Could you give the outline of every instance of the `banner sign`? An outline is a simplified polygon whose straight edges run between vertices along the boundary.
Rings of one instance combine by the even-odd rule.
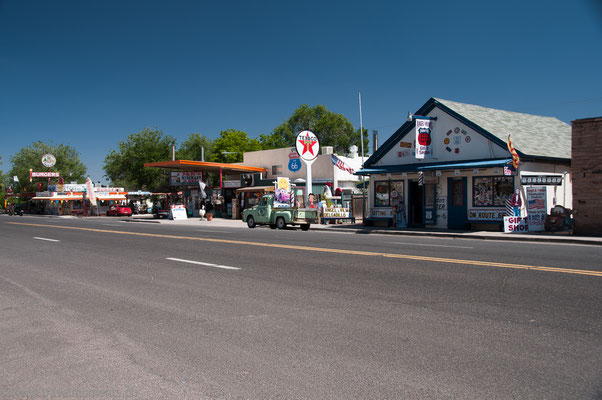
[[[351,218],[350,214],[350,210],[349,208],[339,207],[327,207],[323,209],[323,217],[326,218]]]
[[[433,121],[427,118],[415,117],[416,129],[416,142],[415,157],[418,159],[429,159],[433,157],[432,138],[431,140],[432,125]]]
[[[529,232],[529,226],[526,218],[524,218],[513,216],[507,217],[507,215],[504,219],[504,233],[522,233]]]
[[[171,210],[171,219],[174,220],[185,219],[189,218],[187,216],[186,209],[184,205],[172,205],[170,206]]]
[[[60,177],[60,173],[58,172],[31,172],[31,177],[53,178],[57,178]]]
[[[189,171],[172,171],[170,174],[170,186],[197,186],[199,181],[202,180],[202,172],[196,171],[191,172]]]
[[[529,228],[530,231],[544,231],[545,226],[546,211],[547,189],[544,187],[526,187],[527,205],[527,216]]]
[[[354,174],[354,169],[350,167],[346,164],[339,158],[335,155],[331,153],[331,160],[334,165],[341,170],[345,171],[351,174]]]
[[[240,180],[224,180],[222,183],[222,187],[227,188],[237,188],[241,187],[241,183]]]
[[[87,195],[89,199],[92,206],[96,206],[96,196],[94,191],[94,187],[93,183],[89,177],[88,177],[85,182]]]
[[[506,213],[505,209],[469,209],[468,214],[468,220],[475,221],[497,221],[502,222],[503,218],[505,217]]]
[[[526,175],[521,175],[521,185],[546,185],[555,186],[562,185],[563,180],[563,176],[543,175],[532,175],[534,176]]]

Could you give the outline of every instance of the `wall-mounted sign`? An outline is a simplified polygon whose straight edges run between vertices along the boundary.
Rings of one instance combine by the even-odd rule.
[[[532,175],[534,176],[526,175],[521,175],[521,185],[548,185],[555,186],[562,185],[563,180],[563,176],[543,175]]]
[[[371,211],[371,217],[374,218],[392,218],[392,207],[378,207],[376,208],[372,208]]]
[[[170,172],[170,186],[179,186],[194,185],[194,186],[198,185],[199,180],[202,180],[202,172],[194,171],[195,172],[183,171]]]
[[[241,187],[241,181],[239,180],[224,180],[222,183],[222,187],[225,188],[237,188]],[[198,181],[194,183],[198,185]]]
[[[410,142],[400,142],[400,147],[406,148],[410,148],[411,150],[412,146],[412,143]]]
[[[457,176],[461,175],[461,174],[460,170],[454,170],[454,175]]]
[[[55,165],[56,163],[56,157],[49,153],[45,154],[44,154],[41,159],[42,165],[49,168]]]
[[[301,160],[300,162],[298,155],[297,158],[293,158],[289,160],[288,167],[289,171],[294,172],[296,172],[300,170],[302,165],[301,164]]]
[[[469,209],[468,214],[468,220],[473,221],[497,221],[501,222],[506,214],[505,209]]]
[[[544,231],[547,206],[546,202],[547,198],[547,189],[544,187],[526,187],[527,207],[527,218],[530,231]]]
[[[431,140],[432,125],[434,121],[428,118],[420,117],[415,117],[416,129],[416,144],[415,155],[416,159],[429,159],[433,157],[432,138]]]

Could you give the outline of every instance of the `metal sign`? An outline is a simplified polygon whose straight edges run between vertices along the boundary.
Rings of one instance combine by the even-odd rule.
[[[521,175],[521,185],[546,185],[555,186],[562,185],[563,180],[563,176],[545,175],[534,175],[532,176],[528,175]]]
[[[41,161],[43,165],[44,166],[49,168],[54,166],[56,163],[56,157],[49,153],[42,155]]]
[[[317,158],[319,150],[319,141],[316,135],[310,131],[306,130],[298,133],[296,139],[296,148],[297,152],[303,161],[307,163],[313,161]]]

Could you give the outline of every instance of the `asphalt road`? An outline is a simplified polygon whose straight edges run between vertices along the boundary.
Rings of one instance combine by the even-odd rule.
[[[201,227],[125,223],[117,219],[59,219],[0,216],[0,398],[178,398],[241,399],[602,399],[602,248],[595,246],[370,235],[315,231]]]

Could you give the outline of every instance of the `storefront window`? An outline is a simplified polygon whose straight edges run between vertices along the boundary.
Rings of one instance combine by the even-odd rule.
[[[513,193],[514,182],[513,177],[509,176],[498,177],[473,177],[473,206],[478,207],[504,207],[507,199],[511,197]]]
[[[385,207],[393,205],[400,201],[403,196],[403,181],[376,181],[375,184],[375,198],[374,205],[377,207]]]

